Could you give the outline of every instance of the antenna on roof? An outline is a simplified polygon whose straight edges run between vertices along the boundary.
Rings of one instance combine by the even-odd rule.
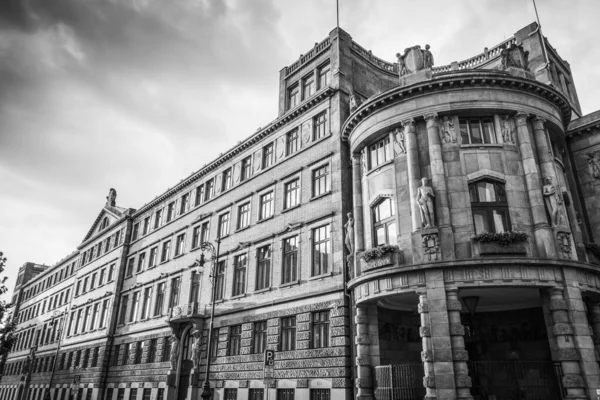
[[[339,0],[336,0],[336,15],[337,27],[339,30]]]
[[[532,0],[535,12],[538,25],[538,30],[542,44],[543,53],[544,53],[546,65],[550,64],[549,63],[549,60],[545,43],[544,35],[543,37],[541,30],[541,25],[536,5],[535,0]]]

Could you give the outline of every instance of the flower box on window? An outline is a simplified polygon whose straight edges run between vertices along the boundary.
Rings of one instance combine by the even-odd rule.
[[[475,256],[510,255],[527,255],[528,251],[527,241],[528,235],[522,232],[507,231],[509,232],[493,233],[485,232],[472,237],[474,244],[473,248]]]
[[[363,273],[370,270],[387,266],[399,264],[403,263],[403,253],[399,250],[398,246],[385,245],[366,250],[360,254],[360,258],[361,270]]]

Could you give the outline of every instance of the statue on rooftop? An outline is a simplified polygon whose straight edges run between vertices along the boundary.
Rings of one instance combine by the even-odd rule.
[[[434,65],[434,61],[432,53],[429,50],[431,45],[427,44],[425,46],[425,50],[423,50],[423,68],[425,69],[430,68]]]
[[[106,206],[113,206],[113,208],[116,204],[116,201],[117,193],[115,189],[110,187],[109,194],[106,198],[107,199]]]
[[[407,74],[408,74],[408,70],[407,70],[405,62],[403,56],[399,53],[396,54],[396,55],[398,62],[398,69],[399,77],[401,77]]]

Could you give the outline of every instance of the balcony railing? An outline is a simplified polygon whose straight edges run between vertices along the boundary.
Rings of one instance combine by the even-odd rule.
[[[174,306],[170,310],[169,316],[169,320],[186,319],[192,317],[204,316],[204,310],[200,308],[199,302],[194,302],[186,304]]]

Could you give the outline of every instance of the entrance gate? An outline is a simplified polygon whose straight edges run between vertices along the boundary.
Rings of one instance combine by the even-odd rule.
[[[424,370],[422,363],[407,364],[380,366],[375,367],[375,378],[376,382],[375,397],[378,400],[422,400],[426,393],[423,383]]]

